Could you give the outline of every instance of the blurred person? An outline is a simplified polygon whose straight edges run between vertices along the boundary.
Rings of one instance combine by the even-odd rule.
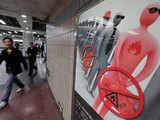
[[[37,55],[41,55],[41,48],[40,44],[37,43],[34,45],[37,49]]]
[[[19,50],[20,45],[19,44],[17,41],[15,44],[15,48]]]
[[[35,65],[36,61],[37,53],[38,51],[36,46],[35,48],[35,44],[34,46],[33,42],[30,42],[30,47],[28,47],[27,52],[29,60],[29,76],[32,77],[33,71],[33,69],[35,69],[35,73],[37,73],[37,66]]]
[[[7,81],[6,82],[5,89],[5,93],[2,98],[0,104],[0,109],[1,109],[8,105],[8,101],[12,90],[13,84],[13,83],[17,85],[20,88],[15,91],[18,92],[22,92],[24,89],[24,85],[17,77],[17,75],[21,73],[22,71],[21,64],[22,62],[25,69],[26,70],[28,69],[27,64],[25,60],[22,55],[21,51],[20,51],[17,49],[13,47],[13,42],[12,38],[6,37],[2,40],[4,44],[7,48],[2,51],[0,55],[0,62],[1,64],[3,60],[4,61],[6,62],[6,72],[8,73],[9,77]]]
[[[43,42],[40,48],[41,50],[41,56],[43,59],[44,55],[44,44]]]

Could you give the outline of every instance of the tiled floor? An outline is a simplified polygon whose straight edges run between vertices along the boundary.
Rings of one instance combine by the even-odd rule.
[[[1,110],[0,111],[0,120],[62,120],[60,117],[59,113],[57,111],[56,104],[53,99],[51,95],[50,90],[47,84],[48,83],[42,83],[44,84],[34,85],[33,84],[32,88],[26,88],[26,92],[25,90],[24,94],[18,94],[13,91],[13,93],[9,102],[9,105],[5,108]]]

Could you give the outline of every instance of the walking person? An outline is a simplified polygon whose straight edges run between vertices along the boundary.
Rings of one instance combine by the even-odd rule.
[[[4,44],[7,48],[2,51],[0,55],[0,62],[1,64],[3,60],[4,61],[6,62],[6,72],[8,73],[9,77],[6,83],[5,88],[5,93],[2,98],[0,104],[0,109],[1,109],[8,105],[8,101],[12,90],[13,84],[13,83],[17,85],[20,88],[15,92],[20,92],[24,90],[24,85],[17,77],[17,75],[21,73],[22,71],[21,64],[22,62],[25,69],[26,71],[27,69],[27,64],[25,60],[22,55],[21,51],[20,51],[17,49],[13,47],[13,42],[12,38],[6,37],[2,40]]]
[[[35,65],[36,61],[37,51],[38,53],[37,47],[34,46],[33,41],[32,43],[31,41],[30,46],[27,50],[27,52],[29,60],[29,76],[32,77],[33,71],[33,69],[35,69],[35,73],[37,73],[37,66]]]

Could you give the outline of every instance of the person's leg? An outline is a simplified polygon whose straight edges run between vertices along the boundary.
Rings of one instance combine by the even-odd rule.
[[[37,73],[37,66],[35,64],[33,67]]]
[[[97,69],[92,69],[88,77],[88,87],[89,89],[87,90],[92,91],[90,89],[92,85],[93,80],[94,82],[94,78],[95,76],[97,71],[95,70]]]
[[[98,85],[98,81],[99,73],[97,73],[96,76],[95,80],[93,81],[93,85],[91,89],[91,92],[94,92],[96,89]]]
[[[10,73],[9,78],[6,83],[6,90],[4,95],[1,100],[2,101],[8,102],[10,94],[11,94],[13,82],[15,77],[12,73],[11,75]]]
[[[93,85],[91,89],[92,94],[95,95],[92,93],[94,93],[98,85],[98,79],[101,72],[106,68],[106,64],[108,64],[104,61],[107,61],[105,56],[104,59],[98,61],[100,62],[99,67],[97,70],[97,72],[95,80],[93,81]]]
[[[43,53],[43,49],[41,52],[41,57],[43,58],[44,57]]]
[[[97,99],[96,97],[95,101],[93,105],[93,109],[96,111],[97,111],[102,101],[101,102],[100,94],[98,94]]]
[[[105,67],[105,65],[104,67],[102,63],[99,67],[99,69],[97,71],[96,77],[94,81],[93,80],[93,85],[91,89],[91,90],[93,93],[96,89],[98,85],[98,79],[100,74]]]
[[[14,83],[20,88],[24,88],[24,84],[16,77],[15,76]]]
[[[33,70],[34,68],[37,73],[37,66],[35,65],[36,63],[36,58],[34,58],[33,63]]]
[[[29,76],[32,76],[34,63],[33,62],[33,61],[30,57],[29,60]]]
[[[105,116],[109,111],[109,109],[107,109],[107,108],[104,104],[99,113],[99,114],[103,119]]]
[[[19,88],[15,91],[18,93],[24,91],[24,85],[15,75],[14,81],[13,81]]]

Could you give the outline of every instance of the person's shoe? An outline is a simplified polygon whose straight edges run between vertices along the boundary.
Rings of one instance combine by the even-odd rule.
[[[4,101],[1,101],[0,104],[0,109],[2,109],[8,105],[8,103]]]
[[[25,91],[24,90],[24,88],[19,88],[15,91],[18,93]]]

